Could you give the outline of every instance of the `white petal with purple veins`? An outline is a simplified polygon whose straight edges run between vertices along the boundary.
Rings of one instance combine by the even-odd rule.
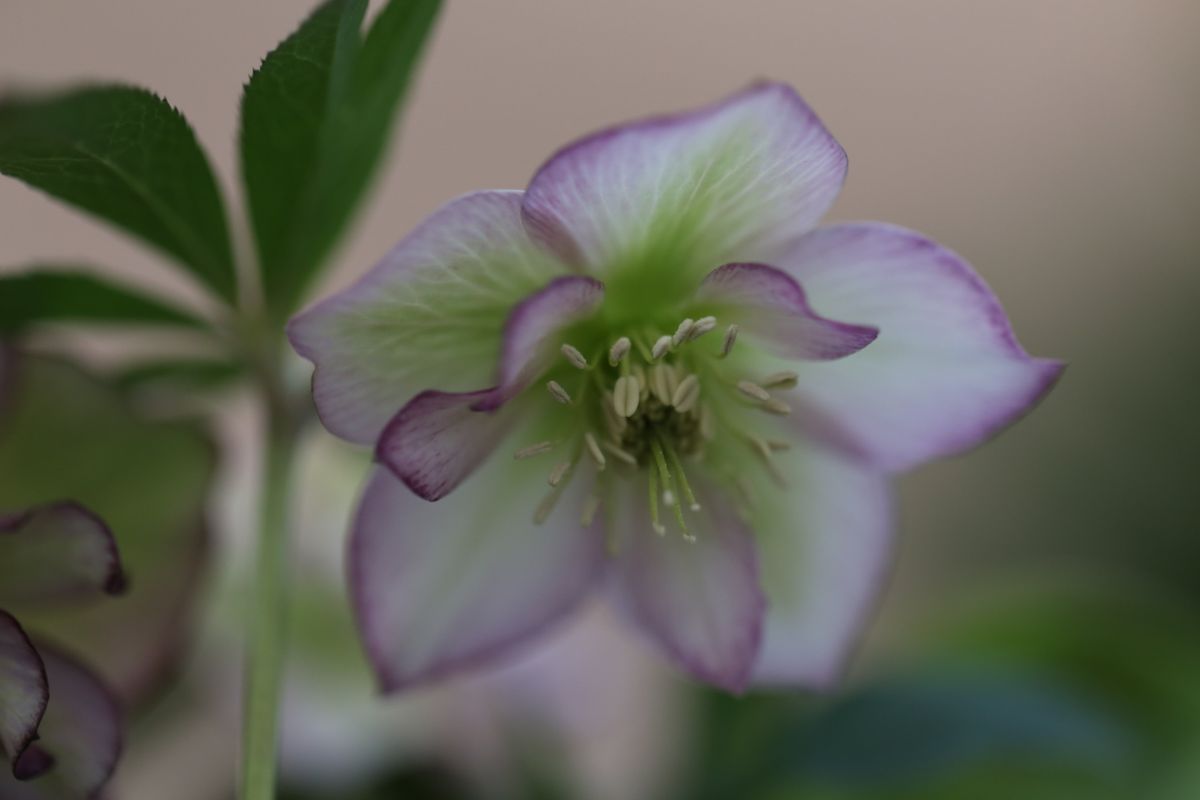
[[[811,360],[834,360],[855,353],[870,344],[878,335],[878,328],[832,320],[819,315],[809,305],[804,289],[787,273],[769,265],[752,263],[731,263],[720,267],[705,277],[694,298],[724,320],[735,322],[741,330],[765,342],[771,351],[781,356]]]
[[[588,136],[560,150],[534,176],[524,197],[524,215],[530,230],[565,259],[608,279],[623,271],[645,283],[675,275],[693,283],[718,264],[738,260],[770,261],[789,243],[815,226],[835,199],[846,173],[846,154],[791,87],[765,82],[701,110],[631,123]]]
[[[60,502],[30,509],[17,514],[0,517],[0,605],[66,598],[97,592],[116,593],[124,589],[125,581],[113,536],[104,523],[86,508],[72,502]]]
[[[824,227],[805,237],[780,264],[804,286],[813,304],[829,315],[877,326],[881,332],[875,342],[852,357],[822,364],[803,365],[799,390],[855,441],[856,447],[884,469],[899,470],[976,445],[1025,413],[1047,392],[1062,371],[1060,362],[1032,358],[1019,346],[999,302],[975,272],[961,258],[928,239],[905,229],[874,222]]]
[[[41,658],[16,620],[6,612],[0,610],[0,753],[12,762],[20,757],[37,737],[38,729],[48,702],[48,687],[45,669]]]
[[[313,394],[321,419],[334,434],[359,443],[372,443],[386,423],[418,390],[435,386],[447,391],[469,390],[495,382],[494,368],[501,351],[503,324],[512,306],[565,270],[557,261],[528,237],[520,219],[521,192],[501,191],[470,194],[443,206],[396,246],[370,273],[348,289],[320,302],[291,320],[287,331],[295,350],[315,364]]]
[[[385,691],[393,691],[505,656],[572,610],[593,587],[603,561],[603,542],[596,525],[589,529],[580,523],[580,510],[591,476],[583,473],[566,483],[559,501],[542,524],[533,522],[536,509],[548,491],[544,473],[549,465],[538,459],[519,461],[498,454],[462,487],[453,503],[429,503],[415,496],[386,470],[377,469],[368,486],[355,521],[350,547],[350,583],[358,624],[371,660]]]
[[[840,453],[809,443],[771,456],[787,485],[785,491],[763,486],[754,518],[768,608],[761,652],[754,668],[754,683],[826,688],[837,680],[852,648],[861,635],[890,567],[894,516],[887,477]]]

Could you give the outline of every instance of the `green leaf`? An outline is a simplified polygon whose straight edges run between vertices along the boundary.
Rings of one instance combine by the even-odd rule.
[[[206,323],[187,312],[172,307],[153,297],[108,281],[83,271],[67,270],[56,266],[0,276],[0,333],[9,333],[22,330],[31,324],[49,322],[137,323],[204,328]]]
[[[209,164],[185,118],[164,100],[147,91],[129,86],[98,86],[45,95],[16,95],[0,101],[0,171],[118,226],[174,257],[221,297],[232,302],[236,295],[235,272],[222,200]]]
[[[82,503],[103,518],[115,536],[129,584],[126,594],[85,606],[13,606],[8,608],[31,634],[62,643],[90,665],[126,700],[135,701],[157,686],[187,640],[189,619],[207,557],[205,507],[217,451],[203,429],[189,422],[149,420],[137,412],[115,388],[68,362],[22,354],[15,359],[14,376],[4,387],[7,396],[0,397],[0,509],[17,509],[68,498]]]
[[[269,54],[247,84],[242,103],[241,158],[267,305],[278,322],[298,305],[306,288],[330,252],[364,192],[390,132],[391,125],[439,9],[441,0],[390,0],[364,39],[359,35],[367,0],[330,0],[317,9],[298,30]]]

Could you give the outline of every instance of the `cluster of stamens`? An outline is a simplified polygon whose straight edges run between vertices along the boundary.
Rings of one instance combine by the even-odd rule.
[[[726,359],[734,348],[740,330],[736,324],[728,325],[718,348],[706,351],[695,343],[719,327],[715,316],[682,320],[673,333],[656,336],[622,335],[590,359],[568,342],[561,345],[562,358],[585,376],[574,393],[557,380],[548,380],[544,388],[555,402],[582,410],[585,424],[567,459],[556,462],[546,479],[551,489],[534,514],[535,523],[546,520],[582,458],[587,457],[596,467],[597,479],[584,503],[580,523],[589,527],[599,509],[602,484],[607,475],[623,471],[630,476],[645,471],[652,528],[662,536],[667,530],[660,517],[660,506],[670,510],[685,540],[696,541],[684,512],[699,513],[703,510],[684,469],[684,459],[698,459],[724,423],[703,396],[701,375],[693,369],[699,358]],[[741,402],[779,416],[790,412],[789,406],[771,393],[776,389],[790,389],[796,385],[796,373],[780,372],[756,382],[744,380],[727,382]],[[771,454],[785,445],[745,434],[738,434],[767,463],[771,476],[780,479],[770,462]],[[562,443],[546,440],[523,447],[514,454],[518,460],[553,452]]]

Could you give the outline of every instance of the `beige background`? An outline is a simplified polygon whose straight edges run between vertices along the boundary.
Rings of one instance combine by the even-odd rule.
[[[763,75],[792,82],[808,99],[851,155],[850,177],[834,217],[886,219],[924,231],[968,256],[998,293],[1030,351],[1071,361],[1067,378],[1038,413],[977,455],[933,466],[906,481],[900,567],[873,640],[880,651],[902,630],[901,617],[947,601],[933,586],[954,584],[953,555],[985,547],[976,530],[1027,535],[1047,524],[1029,499],[1047,492],[1045,466],[1090,446],[1098,459],[1121,457],[1105,444],[1122,422],[1163,413],[1162,397],[1136,390],[1165,374],[1196,369],[1194,315],[1200,287],[1200,3],[1193,0],[908,0],[904,2],[853,0],[461,0],[449,2],[388,165],[327,280],[328,287],[348,283],[425,214],[446,200],[472,188],[521,187],[542,159],[572,137],[618,120],[706,102]],[[262,55],[300,21],[308,0],[0,0],[0,83],[42,86],[84,80],[126,80],[149,85],[178,105],[194,124],[228,189],[236,188],[236,103],[242,83]],[[0,270],[51,257],[84,259],[131,278],[184,292],[202,306],[203,296],[150,253],[11,181],[0,181]],[[1104,403],[1115,386],[1130,390],[1130,403],[1116,412]],[[1130,479],[1154,480],[1154,462],[1130,466]]]

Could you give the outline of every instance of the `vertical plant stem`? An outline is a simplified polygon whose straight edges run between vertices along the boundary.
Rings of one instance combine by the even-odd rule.
[[[282,674],[286,641],[286,604],[288,593],[288,547],[287,536],[290,474],[295,444],[295,431],[290,421],[282,391],[273,371],[265,370],[262,387],[266,416],[266,447],[260,518],[253,586],[253,606],[250,620],[243,704],[243,738],[240,800],[273,800],[275,795]]]

